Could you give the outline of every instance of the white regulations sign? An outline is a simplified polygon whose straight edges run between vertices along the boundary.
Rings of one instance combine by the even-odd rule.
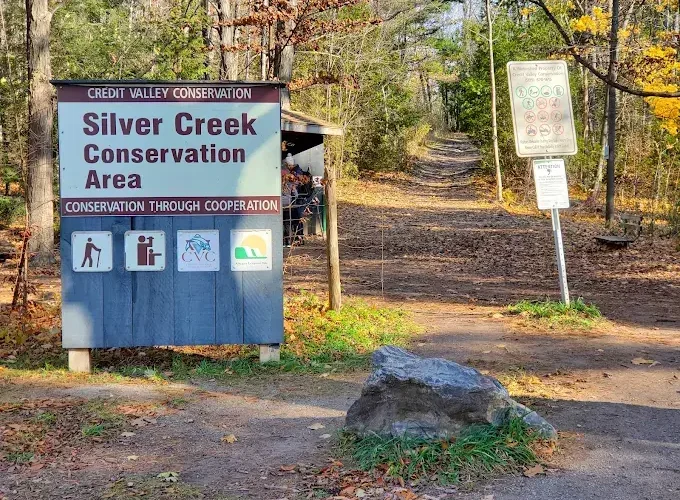
[[[547,210],[555,208],[568,208],[570,206],[565,164],[563,159],[553,159],[549,160],[533,160],[533,171],[535,182],[538,208],[541,210]]]
[[[517,155],[521,157],[532,157],[556,155],[575,155],[578,149],[577,144],[567,66],[566,61],[534,61],[514,62],[510,61],[507,65],[515,141]]]

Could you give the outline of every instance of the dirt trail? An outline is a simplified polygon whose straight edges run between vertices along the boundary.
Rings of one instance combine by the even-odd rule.
[[[644,240],[627,251],[609,252],[588,243],[595,229],[580,221],[566,221],[567,258],[572,290],[602,306],[606,314],[620,323],[610,332],[596,334],[523,332],[503,319],[491,319],[488,310],[440,298],[441,304],[418,314],[429,330],[416,348],[421,354],[448,358],[499,374],[519,368],[538,375],[541,381],[534,394],[525,394],[530,404],[554,423],[563,434],[561,454],[556,458],[555,470],[540,478],[513,477],[499,480],[463,497],[472,499],[493,495],[494,500],[524,498],[543,499],[680,499],[680,324],[671,321],[659,322],[658,318],[679,319],[677,253],[670,251],[666,261],[657,261],[658,249],[647,256],[644,248],[653,244]],[[452,258],[468,259],[462,270],[467,274],[448,275],[444,272],[424,281],[430,295],[449,287],[471,296],[473,304],[501,302],[539,296],[557,285],[549,221],[541,217],[514,216],[481,202],[478,210],[466,208],[475,198],[464,176],[456,173],[470,167],[474,150],[462,137],[439,144],[421,170],[420,179],[407,190],[419,196],[440,192],[446,199],[450,245],[458,248],[460,235],[474,234],[477,252],[452,251]],[[630,364],[635,357],[657,360],[660,364],[647,368]],[[500,243],[496,238],[510,241],[501,244],[506,253],[502,259],[493,251],[478,251]],[[529,273],[522,265],[538,256],[539,263]],[[649,274],[652,268],[674,269],[674,273]],[[487,279],[475,287],[468,285],[480,275]]]

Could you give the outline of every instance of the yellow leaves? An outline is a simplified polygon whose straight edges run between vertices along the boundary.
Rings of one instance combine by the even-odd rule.
[[[578,19],[572,20],[571,25],[572,29],[577,32],[588,33],[594,35],[607,35],[610,28],[610,15],[602,10],[600,7],[594,7],[591,15],[584,15]]]
[[[528,17],[536,11],[536,8],[534,7],[525,7],[520,10],[520,14],[524,17]]]
[[[678,52],[675,48],[661,45],[651,45],[644,50],[637,60],[635,65],[639,70],[637,81],[645,91],[672,92],[677,92],[680,88],[678,84],[680,69],[680,62],[677,57]],[[672,136],[677,136],[680,131],[680,98],[664,98],[650,97],[645,99],[652,112],[660,121],[660,127]]]
[[[666,130],[671,136],[677,136],[680,129],[680,98],[664,98],[650,97],[645,100],[649,105],[651,110],[656,117],[661,121],[660,125],[662,129]],[[663,91],[677,91],[679,87],[672,85],[668,85],[663,88]],[[645,90],[649,90],[647,87]]]
[[[672,58],[678,53],[675,49],[671,47],[666,47],[654,45],[645,50],[644,57],[650,59],[667,59]]]
[[[654,6],[655,10],[660,13],[667,10],[674,11],[678,9],[678,0],[657,0]]]

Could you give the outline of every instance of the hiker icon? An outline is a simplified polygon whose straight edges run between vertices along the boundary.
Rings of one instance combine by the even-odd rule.
[[[72,271],[76,273],[98,273],[111,271],[113,267],[112,233],[108,231],[75,231],[71,233],[71,254],[70,259]]]
[[[153,245],[154,236],[147,237],[143,235],[138,236],[137,253],[137,266],[155,266],[156,257],[163,255],[159,252],[154,252]]]
[[[86,262],[89,262],[88,267],[92,268],[93,264],[92,251],[94,250],[98,252],[97,257],[97,263],[95,267],[99,267],[100,260],[101,254],[101,249],[96,246],[92,241],[92,237],[89,237],[85,246],[84,256],[80,267],[82,268],[85,267]]]

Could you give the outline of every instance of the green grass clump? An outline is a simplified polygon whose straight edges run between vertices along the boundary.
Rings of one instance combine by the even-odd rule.
[[[5,460],[12,464],[24,464],[28,463],[33,459],[35,454],[32,452],[11,452],[6,454],[5,455]]]
[[[325,302],[315,295],[303,292],[299,295],[287,299],[285,306],[285,324],[286,342],[283,347],[284,352],[303,361],[325,363],[365,355],[384,345],[404,345],[411,335],[419,331],[419,327],[413,322],[405,311],[388,307],[379,307],[357,299],[348,299],[340,311],[329,311]]]
[[[342,436],[340,449],[345,455],[350,455],[360,468],[368,471],[376,469],[385,470],[388,475],[410,481],[425,479],[435,479],[444,484],[488,478],[502,473],[516,472],[525,466],[533,465],[539,461],[533,445],[539,441],[538,436],[530,431],[521,420],[515,419],[502,427],[486,426],[472,426],[455,439],[434,441],[409,437],[389,438],[374,435],[362,439],[348,433]]]
[[[588,304],[584,302],[582,298],[578,298],[568,306],[561,302],[547,299],[543,301],[534,301],[524,300],[516,304],[508,306],[508,311],[512,314],[519,315],[529,319],[534,320],[551,328],[558,327],[562,327],[582,329],[590,329],[596,326],[603,321],[603,317],[599,309],[593,304]]]
[[[83,427],[82,432],[83,436],[90,437],[101,436],[105,433],[106,428],[104,424],[93,424]]]
[[[125,421],[125,416],[117,412],[114,406],[107,401],[96,399],[85,404],[83,410],[86,416],[86,422],[81,429],[82,435],[86,437],[97,437],[108,436],[122,427]]]
[[[33,419],[37,422],[40,422],[48,425],[52,425],[57,422],[57,417],[54,413],[47,411],[40,413]]]

